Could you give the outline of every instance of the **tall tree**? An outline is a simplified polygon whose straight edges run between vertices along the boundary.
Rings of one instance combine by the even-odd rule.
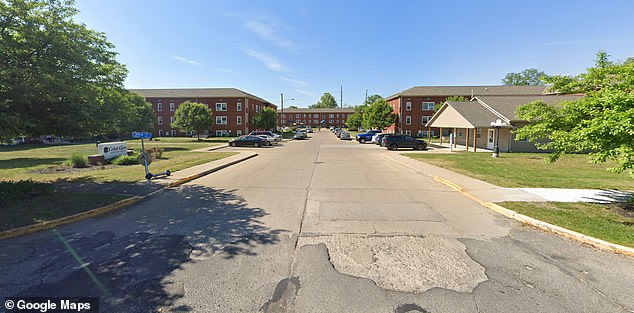
[[[363,128],[370,128],[382,130],[387,127],[394,123],[396,116],[392,111],[392,107],[383,99],[380,99],[371,104],[368,108],[363,115]]]
[[[590,151],[589,158],[594,164],[609,161],[616,165],[609,169],[617,173],[630,169],[630,175],[634,176],[632,169],[634,165],[634,92],[634,62],[615,63],[608,60],[608,55],[603,51],[598,51],[595,66],[587,69],[586,73],[575,76],[555,76],[548,79],[552,90],[567,94],[584,93],[586,96],[578,100],[564,102],[557,106],[551,106],[539,101],[522,106],[518,110],[518,117],[530,121],[529,125],[517,130],[517,138],[531,140],[540,149],[555,151],[550,156],[549,161],[555,161],[564,154]]]
[[[377,94],[376,94],[369,96],[364,103],[364,105],[370,105],[378,100],[384,99],[383,98],[383,97]]]
[[[356,112],[348,116],[346,123],[349,129],[352,130],[356,130],[360,127],[362,126],[363,120],[363,116],[359,113]]]
[[[212,119],[212,112],[205,104],[187,101],[179,105],[179,106],[175,113],[175,122],[172,124],[184,132],[196,132],[198,140],[200,140],[200,134],[211,127]]]
[[[502,81],[504,85],[509,86],[539,85],[545,85],[545,81],[544,79],[548,76],[542,71],[540,71],[534,68],[530,68],[518,73],[514,73],[512,72],[507,74]]]
[[[32,135],[49,134],[75,135],[102,132],[106,130],[91,129],[90,126],[98,125],[95,120],[103,117],[95,112],[102,96],[108,95],[111,88],[122,88],[126,73],[126,68],[115,60],[116,53],[112,51],[113,45],[107,41],[104,34],[89,29],[83,24],[75,22],[73,18],[77,13],[72,0],[0,0],[0,120],[0,136],[9,136],[19,134],[28,134]]]
[[[335,108],[337,107],[337,103],[335,99],[330,93],[327,92],[323,94],[318,102],[308,107],[313,108]]]
[[[267,130],[271,130],[275,129],[277,122],[277,110],[267,107],[265,107],[261,112],[255,115],[253,120],[255,128]]]

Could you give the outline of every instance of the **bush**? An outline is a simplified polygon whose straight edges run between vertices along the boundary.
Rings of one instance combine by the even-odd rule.
[[[164,152],[164,148],[160,147],[150,147],[152,148],[147,148],[145,151],[150,155],[152,159],[161,159],[162,157],[162,153]]]
[[[120,155],[122,156],[117,157],[112,160],[111,161],[112,164],[119,165],[131,165],[138,164],[137,157],[136,155],[132,156],[124,155]]]
[[[52,194],[54,190],[53,186],[49,183],[35,182],[31,180],[26,180],[22,181],[0,181],[0,202],[12,199],[22,199],[29,198],[35,196],[47,194]]]
[[[88,166],[88,160],[87,156],[78,153],[74,153],[68,161],[68,165],[72,166],[74,168],[84,168]]]

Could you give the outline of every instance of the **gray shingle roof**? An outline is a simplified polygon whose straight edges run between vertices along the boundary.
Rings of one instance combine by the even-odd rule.
[[[203,98],[207,97],[212,98],[237,98],[250,97],[266,103],[272,104],[269,101],[235,88],[176,88],[172,89],[130,89],[130,91],[135,92],[146,98]]]
[[[578,95],[547,95],[545,96],[476,96],[476,98],[483,102],[506,118],[511,121],[517,121],[516,111],[519,106],[535,101],[539,100],[552,105],[559,103],[563,101],[576,100],[584,96]]]
[[[452,107],[465,118],[469,122],[476,127],[486,127],[490,125],[491,121],[494,121],[499,118],[492,112],[483,108],[478,102],[474,101],[470,101],[466,102],[447,102],[448,105]]]
[[[507,95],[507,96],[514,95],[518,96],[523,95],[542,95],[548,93],[547,88],[549,86],[416,86],[397,93],[387,98],[388,99],[404,96],[471,96],[469,95],[479,96],[496,95],[500,96]]]

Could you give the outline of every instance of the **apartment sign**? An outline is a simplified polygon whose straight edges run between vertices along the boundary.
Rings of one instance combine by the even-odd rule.
[[[127,154],[127,142],[110,142],[108,143],[100,143],[97,147],[99,155],[103,155],[105,160],[109,160],[118,157],[118,156]]]

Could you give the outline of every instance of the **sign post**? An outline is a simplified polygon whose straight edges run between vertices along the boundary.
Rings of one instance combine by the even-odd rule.
[[[132,132],[132,138],[141,139],[142,151],[139,157],[143,160],[143,164],[145,168],[145,173],[146,173],[145,177],[148,181],[154,177],[157,177],[161,175],[170,176],[171,172],[167,169],[164,173],[152,174],[149,170],[149,165],[151,162],[150,155],[146,151],[144,147],[144,139],[152,139],[152,134],[148,132]]]

